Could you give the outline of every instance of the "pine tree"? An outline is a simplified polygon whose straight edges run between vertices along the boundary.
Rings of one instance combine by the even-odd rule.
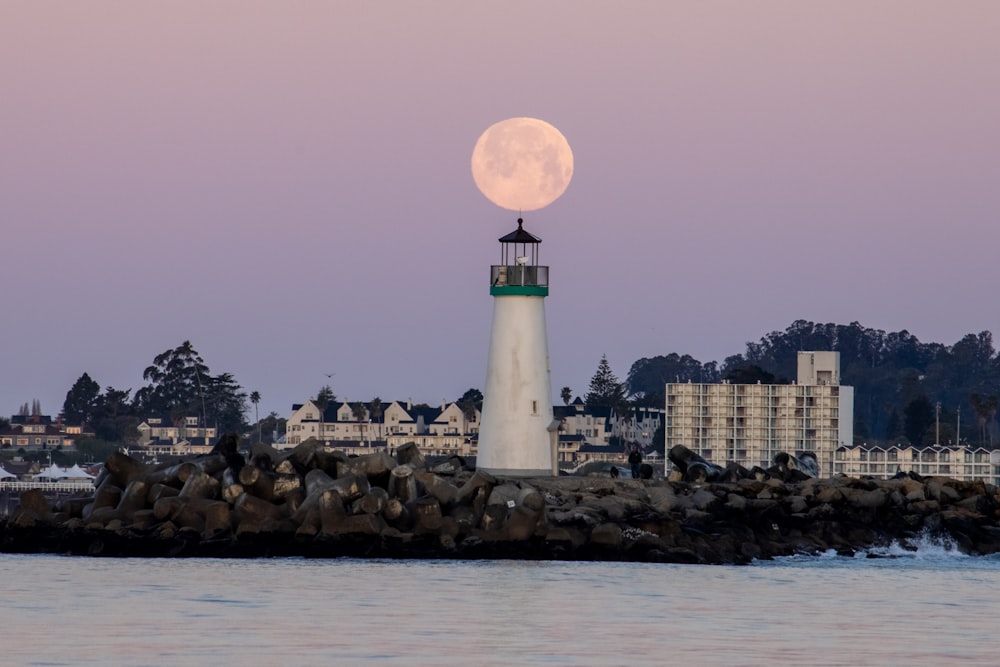
[[[67,393],[63,408],[63,416],[67,423],[76,425],[92,423],[96,415],[101,393],[100,385],[85,372],[78,379]]]
[[[586,405],[591,408],[596,407],[613,407],[619,404],[624,397],[624,387],[618,378],[611,369],[607,360],[606,355],[602,355],[597,370],[591,379],[588,392],[584,400]]]

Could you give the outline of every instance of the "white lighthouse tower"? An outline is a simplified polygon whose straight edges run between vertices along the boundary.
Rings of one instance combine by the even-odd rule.
[[[557,423],[553,419],[552,399],[544,304],[548,291],[548,267],[538,264],[539,238],[525,231],[520,217],[515,231],[500,238],[501,262],[491,267],[490,292],[494,299],[493,316],[477,454],[477,468],[490,473],[519,477],[550,475],[557,472]],[[553,126],[537,118],[519,117],[494,123],[479,137],[472,155],[472,175],[480,191],[493,203],[508,210],[533,211],[549,205],[565,191],[573,174],[573,154],[564,136]]]
[[[541,240],[523,229],[523,220],[518,218],[518,229],[499,239],[501,246],[501,264],[491,266],[490,292],[494,299],[493,316],[477,456],[477,468],[494,474],[525,477],[552,474],[554,453],[551,444],[553,417],[544,300],[548,293],[548,267],[538,264],[538,253]]]

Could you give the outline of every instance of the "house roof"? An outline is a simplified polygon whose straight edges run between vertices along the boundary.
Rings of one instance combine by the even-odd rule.
[[[621,453],[621,449],[618,447],[613,447],[609,445],[600,445],[586,442],[581,445],[579,451],[584,452],[596,452],[617,453]]]
[[[567,418],[578,414],[575,408],[571,406],[557,405],[553,405],[553,416],[557,419]]]
[[[37,424],[43,424],[47,425],[52,423],[51,417],[47,415],[14,415],[9,420],[12,425]]]

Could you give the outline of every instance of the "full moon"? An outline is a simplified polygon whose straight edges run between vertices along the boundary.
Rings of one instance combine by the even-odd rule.
[[[474,181],[484,196],[499,207],[515,211],[532,211],[548,206],[564,193],[573,175],[573,154],[567,141],[558,129],[546,122],[535,118],[519,117],[501,121],[489,127],[479,138],[472,153],[471,166]]]

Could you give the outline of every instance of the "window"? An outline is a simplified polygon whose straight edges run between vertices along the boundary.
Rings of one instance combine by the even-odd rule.
[[[537,416],[538,412],[538,404],[536,400],[531,401],[532,410],[532,414]]]

